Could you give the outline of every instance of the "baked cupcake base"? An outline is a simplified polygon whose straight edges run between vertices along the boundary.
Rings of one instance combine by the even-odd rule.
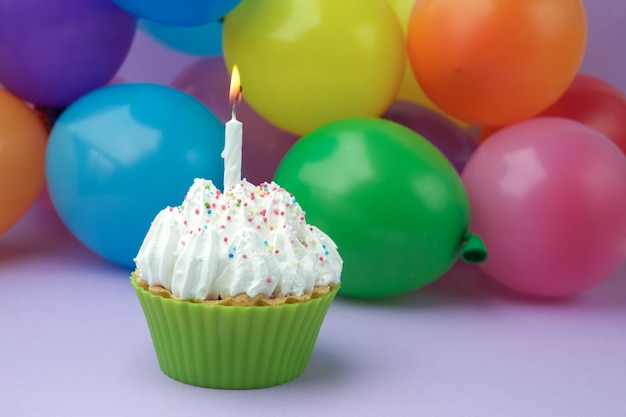
[[[178,381],[197,386],[227,389],[250,389],[267,387],[282,384],[295,378],[303,372],[308,362],[327,311],[340,286],[333,286],[327,293],[308,300],[276,305],[254,305],[246,306],[199,303],[165,297],[157,294],[138,284],[134,273],[131,281],[144,312],[160,367],[165,374]]]

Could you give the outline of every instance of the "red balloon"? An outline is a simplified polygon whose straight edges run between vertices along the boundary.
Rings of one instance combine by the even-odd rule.
[[[602,133],[616,144],[626,154],[626,97],[614,86],[598,78],[585,74],[578,74],[570,86],[557,102],[539,115],[542,116],[551,116],[567,118],[578,121],[591,127]]]
[[[564,118],[580,122],[600,132],[612,141],[626,154],[626,96],[615,87],[604,80],[585,74],[579,73],[563,95],[551,106],[536,116],[548,116]],[[502,127],[485,126],[481,129],[478,139],[479,144],[483,142]]]

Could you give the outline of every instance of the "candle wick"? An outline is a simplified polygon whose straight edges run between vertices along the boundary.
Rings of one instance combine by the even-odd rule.
[[[232,106],[232,118],[235,119],[236,119],[236,108],[238,103],[241,99],[242,94],[242,90],[243,90],[242,86],[239,86],[239,91],[237,95],[233,101]]]

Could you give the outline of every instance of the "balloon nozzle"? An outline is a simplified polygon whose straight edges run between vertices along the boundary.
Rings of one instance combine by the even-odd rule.
[[[479,236],[469,232],[466,232],[463,238],[462,246],[461,251],[461,257],[465,262],[472,263],[481,263],[487,260],[488,254],[485,244]]]

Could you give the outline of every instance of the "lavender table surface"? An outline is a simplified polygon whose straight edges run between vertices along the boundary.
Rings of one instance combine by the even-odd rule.
[[[107,263],[78,244],[51,212],[36,205],[21,221],[0,238],[0,280],[2,287],[0,310],[0,414],[4,416],[113,416],[218,414],[232,416],[268,415],[329,416],[604,416],[626,415],[626,358],[626,265],[600,285],[568,301],[542,301],[523,298],[496,286],[474,266],[459,265],[431,286],[396,298],[368,302],[339,298],[332,304],[307,369],[299,378],[281,386],[251,391],[229,391],[198,388],[173,381],[159,370],[144,317],[128,280],[129,271]]]

